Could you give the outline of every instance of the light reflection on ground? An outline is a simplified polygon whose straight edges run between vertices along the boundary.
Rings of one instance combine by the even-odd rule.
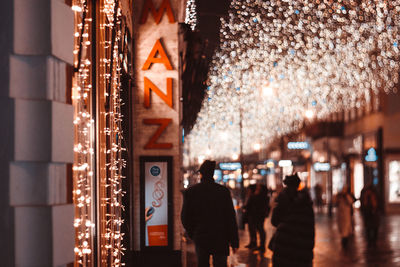
[[[352,266],[361,267],[389,267],[400,266],[400,229],[400,215],[389,215],[382,217],[378,240],[376,248],[368,248],[363,235],[363,227],[361,217],[357,211],[355,214],[355,233],[347,250],[342,249],[340,243],[340,238],[337,228],[335,214],[331,219],[326,215],[316,215],[316,246],[314,250],[314,267],[348,267]],[[239,262],[244,263],[246,267],[271,267],[272,252],[268,250],[262,255],[254,251],[249,250],[244,247],[248,242],[248,235],[247,231],[240,231],[240,247],[238,253]],[[188,243],[188,267],[196,267],[193,243]],[[267,231],[267,244],[273,232],[273,228],[267,219],[264,226]]]

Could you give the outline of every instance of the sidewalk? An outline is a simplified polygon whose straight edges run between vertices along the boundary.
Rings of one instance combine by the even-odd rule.
[[[362,221],[358,212],[355,213],[355,234],[349,245],[347,250],[342,249],[340,243],[340,238],[337,228],[335,215],[331,218],[324,214],[316,214],[316,242],[314,250],[314,267],[347,267],[351,266],[362,267],[391,267],[400,266],[400,215],[387,215],[382,217],[378,240],[377,247],[372,249],[367,247],[363,234],[363,228]],[[244,247],[248,243],[248,232],[242,229],[239,234],[240,236],[240,247],[238,251],[239,263],[246,263],[246,267],[268,267],[272,266],[271,260],[272,256],[272,252],[268,250],[262,255],[255,251],[252,251]],[[194,250],[194,246],[190,241],[188,244],[188,267],[197,267]],[[274,230],[268,218],[265,223],[265,228],[267,232],[267,245]]]
[[[342,249],[340,243],[340,235],[339,237],[335,216],[331,220],[326,216],[316,215],[316,246],[314,250],[315,259],[314,260],[314,266],[324,266],[328,267],[339,266],[343,267],[352,266],[385,267],[400,266],[400,215],[390,215],[382,216],[376,248],[368,248],[367,244],[364,237],[364,230],[360,214],[356,211],[355,216],[355,231],[354,236],[347,251]]]

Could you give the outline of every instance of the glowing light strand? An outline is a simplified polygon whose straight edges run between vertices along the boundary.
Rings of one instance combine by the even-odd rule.
[[[91,57],[91,42],[90,31],[92,26],[92,22],[86,1],[80,1],[76,0],[71,8],[75,11],[75,30],[74,67],[75,71],[73,79],[72,98],[74,109],[74,159],[73,170],[74,188],[73,193],[75,208],[75,217],[74,221],[75,233],[75,261],[78,265],[85,266],[91,266],[93,263],[93,241],[95,221],[93,214],[93,187],[92,189],[94,165],[94,151],[93,147],[94,133],[94,123],[91,112],[91,102],[90,97],[92,89]]]
[[[127,166],[122,154],[124,150],[122,143],[123,138],[121,104],[122,106],[120,77],[123,56],[119,50],[119,44],[122,40],[121,33],[121,11],[117,1],[106,0],[100,4],[104,15],[101,30],[110,32],[108,36],[114,40],[106,40],[100,43],[100,48],[104,50],[105,57],[100,59],[100,67],[105,73],[99,75],[104,79],[97,91],[105,93],[105,102],[109,101],[108,105],[109,109],[103,117],[106,127],[102,132],[108,141],[104,144],[107,148],[104,153],[106,176],[97,178],[100,183],[101,191],[106,193],[100,196],[100,225],[99,225],[101,236],[99,253],[103,264],[114,266],[123,266],[122,259],[124,248],[122,243],[124,234],[121,229],[123,223],[122,214],[123,210],[122,199],[125,193],[122,189],[123,169]],[[95,130],[91,112],[91,102],[96,100],[91,98],[92,88],[91,65],[97,62],[92,62],[90,57],[95,47],[91,42],[91,27],[93,27],[86,1],[76,1],[73,4],[72,8],[75,12],[75,68],[76,72],[74,76],[73,96],[75,133],[74,160],[74,191],[75,215],[74,226],[76,230],[75,263],[81,266],[93,266],[93,238],[96,219],[94,215],[95,203],[92,198],[95,190],[92,186],[94,177],[93,173],[94,165],[94,151],[93,147]]]
[[[277,137],[299,129],[304,123],[306,110],[312,110],[315,119],[323,119],[333,113],[368,106],[373,98],[380,92],[388,92],[397,90],[400,56],[398,45],[400,40],[400,1],[356,1],[350,0],[340,1],[316,0],[294,1],[290,0],[252,1],[243,1],[233,0],[226,20],[222,19],[222,27],[220,32],[221,48],[215,55],[209,74],[209,87],[194,129],[186,140],[186,147],[190,152],[189,158],[194,159],[206,154],[206,149],[210,148],[215,157],[223,158],[239,152],[240,143],[239,128],[240,108],[243,116],[243,153],[252,153],[252,145],[260,140],[265,144]]]
[[[196,1],[194,0],[188,0],[186,3],[186,8],[185,23],[189,25],[192,30],[195,30],[197,23],[197,18]]]
[[[123,116],[121,112],[121,105],[123,105],[121,97],[121,80],[120,82],[122,63],[122,56],[119,50],[119,44],[122,40],[121,31],[121,11],[118,5],[118,0],[113,5],[114,9],[111,14],[107,13],[112,9],[105,10],[110,22],[110,25],[104,25],[111,32],[110,36],[115,39],[106,42],[110,44],[104,46],[108,49],[112,58],[110,60],[104,59],[106,69],[110,70],[111,76],[104,75],[104,84],[111,88],[110,95],[110,110],[105,114],[108,124],[103,132],[107,135],[109,146],[106,151],[109,159],[106,164],[108,169],[107,173],[108,177],[105,186],[108,193],[103,200],[108,212],[105,217],[106,223],[106,227],[104,236],[105,240],[105,249],[108,249],[106,262],[111,262],[113,266],[123,266],[122,259],[124,248],[122,243],[124,234],[121,229],[123,223],[122,214],[124,207],[122,203],[122,199],[125,193],[122,189],[122,179],[125,178],[122,173],[123,169],[127,166],[122,154],[125,149],[122,145],[123,136],[122,127],[122,122]]]

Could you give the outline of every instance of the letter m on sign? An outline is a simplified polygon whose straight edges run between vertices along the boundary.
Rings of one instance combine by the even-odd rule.
[[[148,13],[151,12],[153,16],[154,20],[156,24],[159,24],[164,13],[165,12],[166,12],[168,17],[169,23],[174,23],[175,21],[174,15],[172,11],[171,5],[169,0],[163,0],[160,7],[157,9],[154,7],[153,0],[145,0],[145,2],[142,11],[140,20],[140,24],[142,24],[146,23],[148,17]]]

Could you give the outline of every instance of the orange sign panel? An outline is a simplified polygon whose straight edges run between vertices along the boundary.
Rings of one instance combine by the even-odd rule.
[[[148,225],[147,228],[148,236],[149,246],[168,246],[168,225]]]

